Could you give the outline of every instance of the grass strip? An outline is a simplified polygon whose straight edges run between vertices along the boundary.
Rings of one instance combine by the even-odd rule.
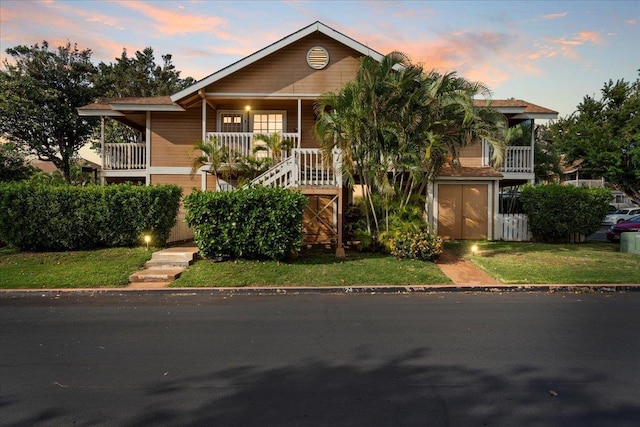
[[[503,283],[510,284],[635,284],[640,283],[640,255],[619,252],[619,244],[611,243],[593,242],[574,244],[549,244],[526,242],[494,242],[481,241],[477,242],[454,242],[446,244],[446,248],[478,266]],[[479,248],[475,255],[471,255],[471,247],[474,243]]]
[[[425,285],[451,283],[435,263],[409,260],[397,260],[389,255],[351,252],[344,259],[336,258],[332,250],[316,248],[304,251],[295,259],[287,262],[270,261],[254,261],[240,260],[221,262],[209,260],[200,260],[195,263],[169,286],[182,287],[239,287],[262,286],[358,286],[393,285]]]
[[[143,248],[115,248],[85,251],[63,252],[19,252],[5,247],[0,250],[0,289],[47,288],[122,287],[128,285],[128,276],[141,268],[151,255]]]

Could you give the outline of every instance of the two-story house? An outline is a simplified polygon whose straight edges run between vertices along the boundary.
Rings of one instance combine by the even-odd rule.
[[[102,140],[102,179],[104,183],[134,181],[150,184],[178,184],[188,194],[194,187],[205,190],[221,190],[229,187],[227,182],[219,181],[203,167],[194,176],[191,172],[193,142],[214,137],[223,146],[243,154],[252,153],[256,134],[278,133],[293,143],[283,160],[256,181],[268,185],[279,185],[297,189],[309,197],[310,203],[303,223],[307,242],[332,242],[341,250],[343,214],[352,194],[341,182],[337,152],[331,160],[323,157],[313,133],[315,102],[322,93],[338,91],[356,75],[360,57],[367,55],[380,60],[381,54],[320,22],[316,22],[214,73],[172,96],[148,98],[121,98],[102,101],[79,108],[80,115],[110,117],[140,131],[139,143],[117,144]],[[533,139],[529,146],[509,147],[504,165],[498,170],[491,166],[489,149],[480,141],[465,148],[460,154],[461,168],[443,170],[428,188],[428,220],[438,234],[449,239],[498,239],[496,222],[499,187],[533,181]],[[510,126],[528,120],[556,118],[557,112],[523,101],[517,100],[495,100],[492,105],[506,116]]]

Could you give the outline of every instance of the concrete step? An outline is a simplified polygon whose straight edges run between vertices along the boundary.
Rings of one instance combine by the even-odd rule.
[[[181,268],[186,269],[191,265],[192,261],[167,260],[163,260],[151,259],[145,263],[145,268],[155,268],[159,267],[170,268]]]
[[[174,268],[168,267],[153,267],[151,268],[147,268],[141,271],[132,274],[128,277],[130,282],[170,282],[176,280],[182,273],[186,269],[175,267]]]
[[[172,267],[187,268],[193,261],[198,251],[198,249],[194,247],[178,247],[174,248],[169,248],[153,253],[151,260],[147,261],[145,266],[148,268],[163,267]]]

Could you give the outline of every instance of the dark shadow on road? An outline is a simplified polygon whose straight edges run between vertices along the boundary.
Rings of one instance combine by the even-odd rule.
[[[602,387],[606,380],[602,375],[577,368],[561,376],[549,376],[532,366],[519,366],[501,374],[458,366],[430,365],[426,349],[417,349],[382,363],[375,363],[364,350],[362,363],[330,363],[318,360],[311,360],[295,365],[263,370],[257,366],[239,366],[231,369],[215,370],[196,375],[172,378],[153,384],[142,390],[139,400],[131,403],[134,408],[132,418],[123,420],[120,408],[102,408],[103,419],[96,419],[96,415],[86,413],[71,404],[67,407],[44,407],[38,413],[26,414],[22,420],[1,425],[12,426],[66,425],[179,426],[491,426],[617,426],[637,426],[640,419],[640,404],[630,396],[626,400],[612,399]],[[3,410],[17,402],[2,399]]]
[[[31,425],[66,425],[72,419],[75,425],[170,426],[562,426],[637,426],[640,419],[640,404],[630,396],[625,400],[613,398],[602,387],[607,381],[602,375],[579,368],[560,376],[550,376],[531,366],[518,366],[501,373],[497,373],[452,365],[430,365],[427,349],[417,349],[381,363],[375,362],[365,350],[357,352],[363,359],[358,363],[330,363],[319,360],[309,360],[295,365],[266,369],[255,366],[238,366],[231,369],[215,370],[196,375],[171,378],[149,385],[132,405],[136,408],[131,419],[123,420],[118,408],[103,408],[104,419],[96,419],[87,414],[77,413],[78,409],[49,407],[36,414],[25,415],[23,420],[4,425],[13,427]],[[3,400],[4,409],[16,402]]]
[[[299,365],[267,370],[249,366],[214,372],[195,377],[174,379],[150,387],[148,394],[163,401],[141,409],[141,416],[128,425],[139,426],[157,425],[200,426],[423,426],[636,426],[640,416],[640,404],[612,402],[604,395],[594,394],[604,377],[578,369],[560,377],[549,377],[533,367],[521,366],[503,375],[457,366],[432,366],[425,363],[426,350],[416,350],[381,364],[332,364],[312,360]],[[171,404],[185,395],[199,395],[197,406],[186,412]]]

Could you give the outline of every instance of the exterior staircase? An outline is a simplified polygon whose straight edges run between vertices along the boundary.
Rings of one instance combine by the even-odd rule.
[[[129,276],[129,280],[133,288],[137,284],[142,284],[147,288],[153,283],[159,286],[164,286],[169,282],[176,280],[193,262],[198,252],[198,247],[174,247],[152,253],[152,257],[145,265],[145,269],[135,273]]]

